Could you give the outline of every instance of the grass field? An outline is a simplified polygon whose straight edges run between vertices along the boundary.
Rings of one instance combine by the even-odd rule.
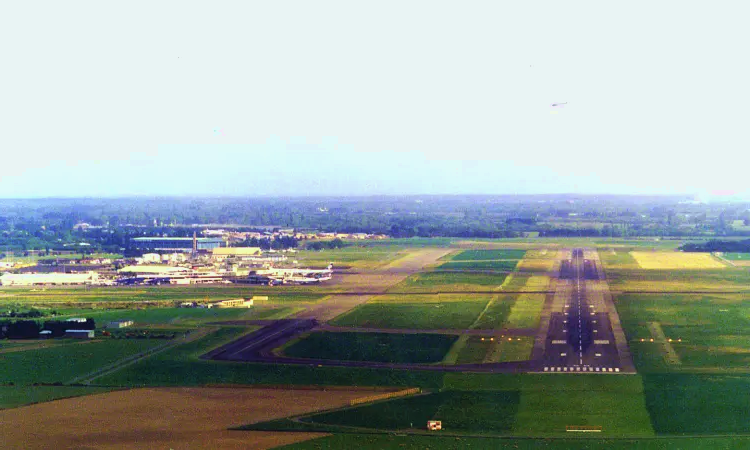
[[[670,252],[641,252],[635,251],[630,253],[641,268],[650,270],[655,269],[659,270],[676,269],[721,269],[727,266],[708,253],[692,253]]]
[[[125,319],[132,320],[137,324],[160,324],[183,325],[193,325],[201,323],[226,320],[249,319],[263,310],[256,308],[213,308],[209,309],[197,308],[149,308],[145,309],[128,309],[99,311],[93,310],[87,312],[83,311],[85,316],[93,318],[99,327],[106,325],[106,322],[118,319]],[[64,310],[58,312],[62,314]]]
[[[540,317],[545,298],[545,294],[519,294],[510,310],[507,320],[504,326],[508,328],[530,328],[539,326]]]
[[[735,376],[688,374],[680,375],[645,375],[644,379],[646,403],[649,409],[655,430],[660,433],[677,434],[703,434],[750,433],[750,376]]]
[[[509,249],[507,250],[465,250],[453,256],[451,261],[475,261],[498,260],[521,260],[527,252],[524,250],[513,250]]]
[[[750,253],[733,253],[729,252],[731,253],[723,253],[722,256],[726,259],[732,261],[741,261],[750,260]]]
[[[388,245],[383,245],[376,247],[369,247],[351,246],[333,250],[308,251],[304,250],[300,250],[294,257],[302,266],[326,266],[332,262],[334,267],[375,268],[385,265],[393,261],[409,254],[409,249],[402,246]]]
[[[463,297],[463,300],[441,301],[441,296],[421,296],[426,300],[418,303],[397,303],[373,302],[359,306],[350,312],[335,319],[332,324],[342,326],[381,328],[430,329],[466,329],[474,322],[488,302],[488,298]]]
[[[519,261],[509,261],[450,261],[442,264],[437,268],[441,269],[475,271],[514,271]]]
[[[491,292],[499,288],[503,283],[507,275],[503,273],[473,273],[456,271],[456,272],[439,271],[437,272],[426,272],[411,276],[402,282],[393,287],[388,291],[395,292],[450,292],[473,291],[484,291]]]
[[[708,291],[723,292],[735,292],[750,291],[750,271],[743,268],[729,268],[698,270],[693,269],[683,270],[611,269],[607,271],[607,279],[612,290],[619,291],[648,291],[669,293],[674,292]]]
[[[309,286],[285,286],[281,289],[265,286],[248,286],[230,285],[222,286],[204,285],[206,286],[110,287],[95,287],[91,288],[77,287],[31,289],[25,288],[0,288],[0,306],[4,303],[46,305],[53,307],[62,307],[67,304],[89,304],[93,307],[113,307],[115,303],[131,304],[138,303],[168,304],[172,302],[218,300],[239,298],[243,297],[250,298],[256,295],[269,295],[269,303],[285,303],[318,301],[326,295],[312,290]]]
[[[676,450],[743,450],[750,447],[750,437],[708,437],[688,439],[684,438],[639,439],[563,438],[528,439],[473,437],[465,437],[412,435],[335,434],[330,436],[307,441],[282,447],[283,450],[320,450],[343,449],[380,450],[459,450],[463,449],[482,450],[538,450],[549,449],[572,450]]]
[[[653,432],[643,395],[644,389],[640,376],[629,376],[563,375],[557,376],[526,374],[449,374],[444,377],[444,389],[479,391],[520,391],[520,401],[512,434],[519,436],[565,435],[566,425],[582,425],[603,426],[603,435],[616,436],[652,436]]]
[[[77,377],[131,355],[139,353],[159,345],[164,344],[164,340],[136,339],[128,340],[106,340],[95,342],[70,341],[64,345],[59,345],[49,348],[2,354],[2,365],[0,365],[0,384],[12,382],[16,384],[49,383],[61,382],[65,383]]]
[[[456,364],[472,364],[504,362],[529,360],[533,344],[533,339],[525,337],[491,337],[469,336],[465,345],[457,357]]]
[[[519,401],[518,391],[475,392],[443,391],[384,402],[307,417],[302,420],[309,423],[390,430],[405,430],[425,427],[428,420],[443,420],[445,429],[460,432],[488,434],[497,433],[502,434],[512,430]]]
[[[433,363],[441,361],[457,338],[453,336],[430,334],[397,334],[375,333],[338,333],[316,332],[284,349],[285,354],[290,357],[313,358],[336,360],[386,362],[394,363]]]
[[[107,392],[113,388],[101,387],[61,386],[34,386],[22,385],[20,386],[0,386],[0,409],[14,408],[25,405],[46,402],[63,398],[75,397]]]
[[[644,372],[683,371],[712,369],[716,373],[746,370],[750,364],[750,303],[743,294],[723,295],[689,295],[685,294],[641,295],[630,294],[617,296],[616,302],[622,323],[631,345],[638,369]],[[680,364],[670,363],[666,357],[664,347],[657,342],[651,344],[650,339],[657,338],[649,329],[648,323],[658,323],[666,338],[674,341],[669,344],[679,357]]]

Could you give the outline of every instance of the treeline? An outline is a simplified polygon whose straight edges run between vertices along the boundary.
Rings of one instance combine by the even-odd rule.
[[[314,250],[316,251],[326,249],[339,249],[351,245],[346,243],[338,238],[328,241],[315,241],[309,242],[305,245],[305,249],[310,250]]]
[[[719,252],[728,253],[732,252],[743,253],[750,252],[750,239],[748,240],[734,241],[711,240],[704,243],[687,243],[681,246],[680,249],[686,252]]]
[[[86,322],[58,321],[46,321],[42,324],[36,321],[32,320],[0,321],[0,339],[4,338],[13,339],[32,339],[39,338],[41,331],[49,330],[52,337],[61,337],[65,335],[66,330],[76,329],[77,330],[95,330],[95,320],[87,317]]]

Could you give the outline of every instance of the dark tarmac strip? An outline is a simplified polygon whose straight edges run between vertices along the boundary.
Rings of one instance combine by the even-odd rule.
[[[583,249],[573,249],[571,260],[562,262],[560,280],[568,280],[571,287],[571,293],[562,306],[562,311],[553,312],[545,344],[545,351],[539,369],[544,372],[554,372],[619,373],[624,372],[608,313],[604,304],[597,304],[588,297],[586,290],[587,280],[601,280],[595,261],[584,259]]]

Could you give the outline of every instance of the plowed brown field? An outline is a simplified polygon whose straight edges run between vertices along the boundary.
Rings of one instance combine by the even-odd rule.
[[[298,433],[230,431],[229,427],[343,406],[353,399],[373,395],[373,390],[301,390],[241,388],[142,388],[60,400],[13,409],[0,411],[0,422],[4,428],[0,436],[0,448],[9,449],[265,449],[322,436],[318,433]]]

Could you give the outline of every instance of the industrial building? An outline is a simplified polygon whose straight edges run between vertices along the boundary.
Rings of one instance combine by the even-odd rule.
[[[135,249],[149,251],[177,251],[188,252],[193,251],[193,245],[195,244],[195,251],[210,251],[225,245],[224,239],[218,238],[201,238],[179,237],[140,237],[131,239],[131,244]]]
[[[132,326],[134,322],[131,320],[114,320],[116,321],[111,321],[107,323],[107,328],[124,328],[130,326]]]
[[[65,337],[84,339],[93,338],[94,336],[94,330],[82,330],[70,329],[65,331]]]
[[[216,261],[222,261],[229,258],[239,258],[259,256],[262,254],[262,250],[258,247],[221,247],[212,249],[212,259]]]
[[[99,284],[100,281],[98,273],[91,271],[86,273],[30,273],[16,274],[6,273],[0,276],[0,285],[7,286],[24,286],[47,285],[84,285]]]

